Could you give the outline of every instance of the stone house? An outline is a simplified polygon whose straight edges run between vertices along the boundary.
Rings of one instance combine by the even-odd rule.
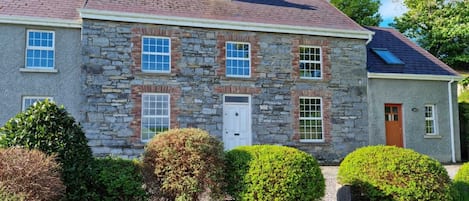
[[[8,108],[8,112],[0,111],[1,124],[20,110],[19,102],[23,96],[35,96],[51,98],[68,109],[83,126],[94,154],[98,156],[111,154],[126,157],[136,157],[142,153],[145,143],[156,133],[173,128],[197,127],[206,130],[224,142],[226,150],[239,145],[264,144],[279,144],[295,147],[312,154],[321,161],[337,162],[356,148],[372,144],[384,143],[381,134],[376,121],[382,110],[369,101],[381,101],[375,98],[378,90],[368,84],[377,82],[367,64],[367,43],[372,42],[373,30],[364,29],[324,0],[291,0],[287,1],[247,0],[152,0],[132,1],[92,0],[83,1],[67,0],[52,2],[47,0],[21,1],[6,0],[7,6],[0,7],[0,25],[12,32],[1,42],[3,47],[12,47],[16,53],[5,52],[0,68],[16,73],[0,82],[4,101],[2,108]],[[53,39],[46,38],[54,44],[54,67],[38,68],[24,70],[22,64],[28,61],[28,29],[53,31]],[[13,32],[11,26],[18,26],[22,32]],[[12,84],[23,86],[16,89],[6,87]],[[17,44],[9,44],[12,38]],[[28,82],[35,87],[23,84]]]
[[[368,91],[369,119],[373,119],[369,124],[370,144],[385,144],[399,146],[413,149],[418,152],[426,154],[444,162],[455,162],[461,160],[457,95],[457,83],[461,78],[458,73],[426,51],[419,47],[396,30],[387,28],[369,27],[367,28],[375,33],[373,39],[367,46]]]

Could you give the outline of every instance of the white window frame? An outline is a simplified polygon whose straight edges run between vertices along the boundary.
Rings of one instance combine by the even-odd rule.
[[[299,123],[298,131],[300,135],[300,142],[324,142],[325,140],[324,120],[323,110],[323,99],[320,97],[314,97],[300,96],[298,100],[298,116],[299,114],[298,125]],[[321,120],[321,133],[320,133],[322,137],[321,139],[301,139],[301,136],[302,134],[300,130],[301,130],[301,120]],[[319,99],[320,103],[320,107],[321,109],[320,113],[321,117],[301,117],[301,99],[308,99],[312,100],[315,99]],[[315,135],[312,133],[308,134],[311,135]]]
[[[248,72],[249,72],[248,75],[242,75],[228,74],[228,67],[226,63],[225,64],[225,73],[226,77],[231,77],[246,78],[250,78],[251,76],[252,61],[251,60],[252,55],[251,54],[251,44],[247,42],[225,41],[225,62],[227,62],[230,58],[230,60],[249,61]],[[248,45],[248,58],[230,57],[228,57],[228,44],[232,44],[239,45],[239,44],[244,45]]]
[[[438,135],[438,131],[437,118],[436,111],[437,113],[436,105],[432,104],[427,104],[426,103],[424,112],[425,118],[425,135]],[[428,121],[433,121],[433,133],[427,133],[427,127],[426,122]],[[432,114],[432,116],[430,117],[426,117],[427,109],[427,107],[431,108]]]
[[[143,124],[144,122],[144,118],[167,118],[168,120],[168,131],[171,127],[171,98],[170,94],[166,93],[142,93],[141,100],[141,125],[140,130],[141,142],[143,142],[145,143],[152,139],[155,136],[150,136],[145,133],[144,133],[143,128],[144,128]],[[166,115],[145,115],[144,111],[145,109],[144,105],[145,97],[146,96],[165,96],[167,99],[168,106],[167,108],[168,114]],[[145,134],[145,137],[148,137],[148,139],[144,139],[144,136]]]
[[[54,69],[55,67],[56,57],[55,52],[56,54],[55,47],[55,33],[54,31],[46,30],[40,30],[31,29],[27,30],[26,42],[25,57],[25,68],[32,69]],[[42,50],[53,51],[53,62],[52,67],[42,66],[34,67],[36,66],[28,66],[28,50]],[[29,37],[31,32],[51,33],[52,33],[52,47],[36,46],[30,46],[29,41]]]
[[[141,70],[142,72],[151,73],[170,73],[171,71],[172,66],[171,65],[172,58],[171,57],[171,38],[167,37],[155,36],[142,36],[141,39]],[[152,70],[144,69],[143,66],[143,57],[144,55],[161,56],[168,56],[169,58],[169,66],[168,70]],[[144,40],[145,38],[154,39],[161,39],[168,40],[168,52],[157,52],[155,49],[155,52],[148,51],[144,51]]]
[[[310,60],[301,60],[301,52],[299,49],[299,62],[298,66],[300,74],[300,79],[308,79],[319,80],[323,78],[323,62],[322,55],[323,57],[322,48],[319,46],[312,46],[300,45],[299,48],[319,49],[319,61],[313,60],[312,61],[310,56]],[[302,71],[300,67],[302,63],[307,64],[316,65],[314,64],[319,64],[320,66],[320,73],[319,77],[306,76],[302,76],[301,74],[301,70]]]
[[[50,100],[48,101],[53,101],[53,97],[47,96],[23,96],[22,99],[22,111],[24,111],[35,103],[35,102],[40,101],[44,101],[46,99]],[[37,99],[34,102],[27,107],[26,106],[26,100],[28,100],[29,99]]]

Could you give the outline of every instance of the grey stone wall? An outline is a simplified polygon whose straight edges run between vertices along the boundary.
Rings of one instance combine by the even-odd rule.
[[[113,154],[128,157],[138,156],[143,150],[143,145],[136,137],[135,122],[135,107],[139,107],[134,98],[133,86],[166,86],[172,90],[179,91],[171,112],[177,127],[199,127],[222,139],[222,123],[223,94],[230,93],[252,94],[252,131],[254,144],[271,143],[297,147],[325,161],[337,161],[356,148],[368,144],[368,118],[365,44],[364,40],[267,33],[193,28],[189,27],[165,26],[100,21],[84,19],[82,34],[83,56],[83,92],[86,97],[84,113],[86,117],[83,124],[95,155]],[[295,138],[294,125],[295,95],[299,90],[324,95],[324,99],[330,101],[325,124],[329,129],[326,134],[326,143],[301,143]],[[153,33],[165,34],[171,37],[173,48],[172,74],[149,74],[135,70],[139,62],[133,54],[138,46],[135,42],[136,29],[154,30]],[[326,46],[327,76],[323,81],[305,80],[298,79],[294,71],[295,57],[295,45],[299,41],[323,41],[319,44]],[[221,38],[227,40],[239,38],[251,42],[253,65],[253,76],[247,79],[237,78],[228,78],[224,76],[223,50],[220,45],[225,43]]]
[[[81,53],[80,29],[74,28],[64,28],[44,26],[5,24],[0,23],[0,48],[0,70],[2,73],[0,80],[0,121],[0,127],[7,121],[18,113],[22,111],[22,98],[25,96],[41,96],[52,97],[58,105],[63,105],[67,110],[78,121],[82,120],[81,111],[81,104],[84,98],[80,92],[82,84],[80,77]],[[28,29],[51,31],[55,31],[55,68],[57,72],[48,73],[42,72],[25,72],[19,70],[25,68],[25,54],[27,31]]]

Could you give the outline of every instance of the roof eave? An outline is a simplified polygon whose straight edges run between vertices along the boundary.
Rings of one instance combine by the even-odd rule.
[[[38,17],[26,16],[20,16],[4,15],[0,15],[0,23],[7,24],[20,24],[27,25],[48,26],[56,27],[73,28],[81,28],[82,25],[81,20],[69,20],[65,19],[49,18]]]
[[[353,30],[334,29],[298,26],[271,24],[235,21],[219,20],[183,17],[167,16],[154,15],[138,13],[132,13],[91,9],[80,9],[79,11],[82,18],[87,19],[105,20],[142,23],[170,25],[194,27],[222,29],[239,30],[264,32],[283,33],[324,36],[346,38],[370,40],[374,33],[366,30],[361,31]]]
[[[462,76],[454,75],[440,75],[420,74],[412,74],[392,73],[376,73],[368,72],[367,76],[369,77],[367,78],[382,79],[389,79],[410,80],[421,80],[442,81],[450,81],[454,80],[455,81],[459,81],[463,79],[463,77]]]

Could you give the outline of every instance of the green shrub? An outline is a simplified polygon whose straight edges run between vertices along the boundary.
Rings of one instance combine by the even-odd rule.
[[[368,146],[356,150],[348,155],[340,165],[338,175],[339,182],[344,185],[351,185],[354,196],[358,196],[358,200],[419,200],[451,200],[451,181],[445,168],[437,161],[425,155],[421,154],[409,149],[400,148],[392,146]]]
[[[29,150],[18,148],[9,148],[7,149],[0,149],[0,200],[22,200],[20,199],[31,201],[50,201],[59,200],[64,197],[65,187],[60,178],[60,168],[54,157],[48,156],[40,151],[36,150]]]
[[[66,187],[66,196],[68,200],[90,200],[92,196],[87,192],[93,192],[87,188],[91,188],[93,181],[90,176],[92,157],[91,149],[87,146],[87,140],[81,128],[63,107],[58,107],[53,103],[46,100],[37,103],[8,121],[0,130],[0,146],[4,147],[19,146],[29,149],[38,149],[49,155],[57,154],[57,160],[62,166],[62,178]]]
[[[0,200],[5,201],[26,201],[26,196],[23,194],[17,194],[8,192],[4,187],[0,186]]]
[[[237,200],[265,200],[288,201],[294,200],[299,201],[306,201],[317,200],[324,196],[325,190],[325,181],[318,164],[315,158],[308,154],[293,148],[273,145],[257,145],[251,146],[238,147],[226,153],[226,169],[227,192]]]
[[[468,162],[464,164],[463,164],[458,171],[453,181],[453,186],[456,191],[455,194],[455,200],[465,201],[469,200],[469,162]]]
[[[149,187],[148,191],[155,197],[163,198],[171,200],[201,200],[203,195],[208,193],[208,196],[215,199],[220,197],[223,183],[223,170],[224,166],[223,153],[223,147],[221,142],[204,131],[197,129],[175,129],[157,134],[147,145],[144,155],[144,174],[147,186]],[[205,200],[210,198],[202,198]]]
[[[97,195],[97,200],[106,201],[116,201],[120,200],[124,201],[129,200],[137,201],[146,199],[146,194],[143,188],[143,177],[140,170],[140,166],[137,161],[128,160],[124,159],[107,157],[108,158],[99,158],[95,159],[93,171],[95,172],[96,185],[94,189]]]

